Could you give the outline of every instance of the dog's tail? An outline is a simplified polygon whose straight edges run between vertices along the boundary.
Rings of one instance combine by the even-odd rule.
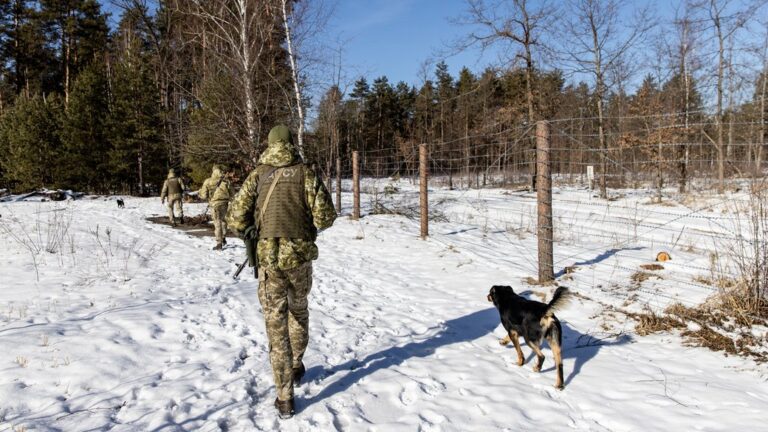
[[[555,292],[552,299],[548,304],[545,314],[546,317],[551,317],[556,312],[563,309],[569,302],[573,294],[565,287],[558,287]]]

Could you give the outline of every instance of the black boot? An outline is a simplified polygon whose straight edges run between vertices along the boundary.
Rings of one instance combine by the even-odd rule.
[[[184,217],[183,214],[180,218],[180,222],[182,225],[186,222],[184,222]]]
[[[299,367],[293,368],[293,385],[295,386],[299,386],[303,377],[305,374],[306,370],[304,365],[302,361]]]
[[[226,246],[227,245],[227,241],[226,238],[227,237],[223,238],[222,243],[222,245]]]
[[[291,418],[295,414],[294,403],[293,397],[286,401],[282,401],[276,398],[274,405],[278,412],[278,417],[281,419],[287,419]]]
[[[221,243],[217,244],[217,245],[213,247],[213,250],[219,250],[219,251],[223,249],[223,247]]]

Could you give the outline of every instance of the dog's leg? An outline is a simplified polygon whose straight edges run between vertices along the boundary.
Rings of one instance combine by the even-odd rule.
[[[564,388],[563,375],[562,353],[560,344],[556,338],[550,338],[549,343],[552,350],[556,366],[556,382],[555,387],[562,390]]]
[[[511,339],[509,335],[509,334],[503,338],[499,340],[500,345],[505,346],[510,343]]]
[[[531,348],[537,356],[537,363],[534,365],[533,370],[535,372],[539,372],[543,364],[545,357],[538,343],[526,339],[526,342]]]
[[[525,360],[523,354],[521,347],[519,343],[519,335],[513,331],[508,332],[508,338],[513,342],[518,358],[518,363],[517,361],[518,366],[522,366]]]

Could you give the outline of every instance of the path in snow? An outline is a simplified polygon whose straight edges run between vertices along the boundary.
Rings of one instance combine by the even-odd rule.
[[[764,371],[749,361],[682,345],[677,335],[638,338],[630,333],[634,324],[604,319],[600,303],[581,298],[559,315],[564,324],[565,391],[556,391],[550,350],[542,373],[531,372],[531,351],[523,347],[530,363],[518,368],[514,349],[497,344],[502,334],[497,313],[485,299],[488,288],[495,283],[512,284],[518,292],[550,294],[553,289],[527,286],[520,281],[533,273],[526,255],[536,250],[533,236],[510,242],[510,234],[464,224],[433,224],[429,241],[418,240],[418,225],[398,216],[367,216],[357,223],[344,217],[319,237],[321,257],[315,264],[315,283],[310,297],[311,339],[306,358],[306,383],[296,390],[299,414],[290,421],[278,422],[272,406],[274,395],[261,313],[252,276],[245,273],[237,283],[230,276],[245,252],[238,243],[219,253],[211,251],[212,240],[191,237],[167,227],[147,223],[143,218],[163,211],[154,200],[127,199],[125,211],[114,210],[112,201],[80,201],[72,203],[79,269],[65,265],[73,257],[47,257],[37,283],[28,253],[5,238],[0,307],[8,310],[0,324],[0,431],[21,424],[32,430],[276,430],[562,430],[765,429],[763,415],[768,393]],[[620,290],[627,280],[591,263],[594,253],[573,258],[586,263],[571,282],[573,290],[602,302],[612,302],[613,292],[588,281],[613,279]],[[32,228],[35,212],[50,210],[53,205],[16,203],[2,207],[3,220],[11,213]],[[108,277],[92,230],[110,228],[115,251]],[[640,263],[649,251],[631,247],[620,252]],[[135,240],[138,258],[121,261]],[[203,209],[199,205],[187,207],[188,215]],[[607,321],[614,328],[608,332],[598,325]],[[17,364],[18,356],[28,360],[26,368]]]

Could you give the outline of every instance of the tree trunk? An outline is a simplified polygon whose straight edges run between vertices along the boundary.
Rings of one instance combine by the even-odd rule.
[[[286,0],[281,0],[282,12],[290,64],[293,78],[294,90],[294,94],[296,102],[298,117],[298,149],[303,158],[304,152],[303,140],[305,119],[304,117],[302,97],[300,89],[296,58],[292,41],[287,12]]]
[[[256,146],[256,122],[254,114],[253,86],[252,79],[252,69],[250,47],[250,38],[249,17],[247,7],[248,3],[247,0],[238,0],[238,5],[241,46],[242,75],[242,79],[244,86],[246,126],[249,141],[247,150],[250,154],[252,149]]]
[[[599,183],[600,187],[600,197],[607,200],[607,163],[608,155],[607,142],[605,137],[604,126],[603,100],[604,94],[604,80],[602,67],[601,42],[599,39],[597,28],[594,21],[594,17],[590,17],[594,55],[594,61],[596,84],[595,98],[598,117],[598,130],[599,144],[601,159],[601,175]]]
[[[725,170],[723,140],[723,93],[724,65],[725,60],[724,55],[724,38],[721,25],[719,10],[713,19],[718,39],[718,62],[716,91],[717,101],[716,123],[717,135],[717,149],[718,185],[717,189],[719,194],[723,194],[725,190],[724,179]],[[715,9],[715,0],[711,0],[711,8]]]

